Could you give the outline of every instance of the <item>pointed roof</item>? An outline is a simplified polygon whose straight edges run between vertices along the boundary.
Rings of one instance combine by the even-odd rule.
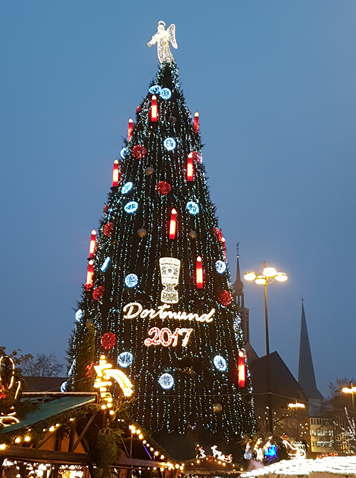
[[[303,299],[302,300],[301,330],[300,339],[299,364],[298,377],[298,381],[301,387],[303,388],[308,399],[318,399],[322,400],[323,396],[317,388],[310,345],[305,315]]]
[[[236,276],[236,280],[233,286],[235,295],[240,297],[241,298],[237,306],[244,307],[244,301],[243,284],[240,273],[239,256],[239,243],[237,243],[237,256],[236,254],[237,259]]]

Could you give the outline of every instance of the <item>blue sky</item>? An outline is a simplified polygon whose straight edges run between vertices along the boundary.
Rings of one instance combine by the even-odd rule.
[[[179,49],[173,53],[180,68],[181,83],[190,111],[200,113],[204,157],[213,202],[217,205],[220,226],[226,238],[231,272],[235,273],[235,242],[240,242],[240,269],[260,271],[264,261],[288,273],[289,282],[269,287],[270,337],[271,350],[277,350],[295,375],[297,371],[302,296],[304,301],[318,385],[324,394],[328,392],[328,383],[338,377],[355,377],[356,323],[353,275],[356,238],[355,140],[356,92],[356,5],[355,1],[303,0],[239,0],[218,2],[194,1],[173,1],[63,0],[2,0],[0,7],[0,145],[1,253],[1,345],[28,353],[56,353],[61,360],[74,322],[74,310],[85,277],[90,231],[97,226],[110,184],[113,160],[118,156],[130,119],[157,70],[158,62],[155,49],[146,47],[160,20],[176,24]],[[251,283],[245,286],[245,305],[250,308],[251,340],[258,354],[264,354],[263,290]]]

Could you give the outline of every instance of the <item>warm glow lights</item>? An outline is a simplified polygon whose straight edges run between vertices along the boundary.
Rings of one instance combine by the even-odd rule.
[[[157,98],[154,94],[151,99],[151,121],[153,122],[157,122],[158,115],[157,102]]]
[[[288,404],[288,408],[293,409],[303,409],[305,408],[305,404],[304,404],[297,402],[295,403],[290,403]]]
[[[347,393],[352,394],[356,393],[356,386],[353,386],[349,388],[348,387],[344,387],[340,390],[344,393]]]
[[[113,170],[113,175],[112,177],[113,183],[112,187],[117,187],[119,182],[120,177],[119,168],[119,161],[117,160],[114,161]]]
[[[190,154],[187,159],[187,181],[190,182],[194,180],[194,171],[193,158]]]
[[[94,230],[92,230],[91,235],[89,250],[89,257],[90,259],[93,258],[95,249],[96,241],[96,231]]]
[[[245,280],[255,280],[256,278],[256,274],[253,272],[247,272],[244,276]]]
[[[171,215],[169,225],[169,239],[174,239],[176,238],[177,226],[177,221],[176,219],[177,211],[174,209],[171,210]]]
[[[245,354],[241,351],[239,351],[238,362],[238,384],[241,388],[245,387],[246,381],[246,375],[245,358]]]
[[[104,410],[103,406],[110,408],[112,407],[112,402],[113,400],[110,392],[107,391],[107,387],[112,385],[110,379],[114,379],[118,383],[122,390],[124,397],[130,397],[133,393],[132,384],[128,377],[120,370],[112,368],[112,364],[108,363],[107,362],[106,358],[103,354],[100,358],[99,365],[93,366],[97,374],[97,377],[94,384],[94,388],[99,388],[101,397],[104,403],[102,407]]]
[[[279,272],[273,267],[264,267],[261,274],[257,274],[254,272],[248,272],[244,274],[244,279],[250,281],[254,280],[256,284],[261,285],[268,285],[275,280],[279,282],[283,282],[288,279],[287,275],[283,272]]]
[[[94,269],[93,266],[94,262],[91,260],[89,260],[88,265],[87,275],[86,282],[85,286],[87,291],[93,286]]]
[[[220,242],[221,242],[223,246],[224,256],[224,261],[226,261],[226,242],[224,237],[222,237]]]
[[[128,125],[128,141],[130,141],[132,135],[134,124],[133,120],[130,117]]]
[[[193,125],[194,133],[198,133],[199,129],[199,114],[197,111],[194,116],[194,121]]]
[[[202,264],[202,260],[200,256],[198,256],[196,260],[196,281],[197,289],[202,289],[203,287],[203,275]]]

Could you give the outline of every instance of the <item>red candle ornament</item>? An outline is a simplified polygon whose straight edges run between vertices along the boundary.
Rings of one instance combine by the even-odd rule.
[[[194,171],[193,158],[190,154],[187,159],[187,181],[189,182],[194,180]]]
[[[112,178],[113,182],[113,187],[117,187],[120,178],[119,165],[119,161],[117,160],[114,161],[113,170],[113,174]]]
[[[193,125],[194,133],[198,133],[199,129],[199,114],[197,111],[194,116],[194,121]]]
[[[224,257],[224,261],[226,261],[226,246],[225,239],[223,236],[221,239],[222,246],[223,244]]]
[[[238,362],[238,383],[239,387],[245,387],[246,382],[246,378],[245,355],[242,351],[239,351]]]
[[[176,237],[177,227],[177,223],[176,218],[177,212],[175,209],[171,209],[171,214],[169,226],[169,239],[175,239]]]
[[[132,119],[132,118],[129,119],[128,128],[128,141],[130,141],[132,135],[134,124],[133,120]]]
[[[157,98],[154,94],[151,99],[151,121],[153,122],[157,122],[158,115],[157,102]]]
[[[85,286],[87,291],[93,286],[94,270],[93,266],[94,262],[93,260],[89,260],[88,265],[87,275],[86,282]]]
[[[196,281],[197,289],[202,289],[203,287],[203,277],[202,260],[200,256],[198,256],[196,260]]]
[[[94,230],[92,230],[91,235],[89,250],[89,257],[90,259],[93,258],[96,244],[96,231]]]

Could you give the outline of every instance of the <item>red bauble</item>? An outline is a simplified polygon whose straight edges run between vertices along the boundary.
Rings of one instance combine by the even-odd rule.
[[[224,290],[220,292],[218,296],[218,300],[223,306],[227,306],[231,304],[232,298],[231,294],[226,290]]]
[[[113,229],[114,225],[111,221],[110,223],[108,223],[104,226],[103,231],[104,235],[108,237],[110,237]]]
[[[221,242],[223,238],[223,236],[222,231],[218,228],[214,228],[213,231],[215,234],[218,240],[219,241]]]
[[[171,190],[171,186],[168,182],[164,181],[159,181],[156,186],[156,189],[159,194],[164,195],[168,194]]]
[[[137,145],[133,147],[132,152],[133,156],[137,159],[141,159],[144,158],[147,152],[146,148],[142,145]]]
[[[108,210],[108,206],[107,204],[104,208],[104,212],[106,215]]]
[[[99,286],[93,290],[93,298],[94,300],[98,300],[103,297],[105,291],[105,287],[101,286]]]
[[[141,105],[139,105],[136,110],[136,114],[139,114],[140,113],[142,108]]]
[[[196,163],[201,163],[202,159],[200,154],[198,152],[194,151],[192,152],[188,155],[188,157],[192,157],[194,161],[198,162]]]
[[[110,332],[106,333],[101,337],[101,343],[102,347],[106,350],[110,350],[111,349],[115,346],[116,342],[116,336],[114,333]]]

